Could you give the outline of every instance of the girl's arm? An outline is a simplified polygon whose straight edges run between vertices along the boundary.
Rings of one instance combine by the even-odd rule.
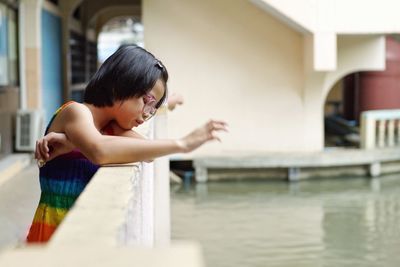
[[[215,134],[219,131],[226,131],[226,123],[219,121],[210,121],[192,132],[183,138],[176,140],[144,140],[133,138],[102,135],[96,128],[94,124],[92,114],[86,106],[77,104],[69,105],[60,115],[64,126],[63,131],[74,146],[78,148],[88,159],[97,164],[122,163],[136,162],[176,153],[188,152],[192,151],[208,141],[220,139]]]
[[[63,154],[71,152],[75,147],[69,140],[66,135],[62,133],[51,132],[36,141],[35,158],[36,159],[44,164],[44,162],[49,161]],[[114,121],[105,127],[112,130],[113,135],[117,136],[121,136],[140,139],[147,140],[147,138],[136,132],[132,130],[126,130],[122,128],[116,123]],[[152,161],[151,159],[146,162]]]
[[[117,136],[122,136],[131,138],[135,138],[144,140],[148,140],[148,138],[131,129],[130,130],[126,130],[122,128],[114,121],[111,121],[108,126],[105,127],[110,128],[111,128],[112,132],[111,136],[112,135]],[[146,159],[148,160],[143,160],[148,163],[153,161],[155,159]]]

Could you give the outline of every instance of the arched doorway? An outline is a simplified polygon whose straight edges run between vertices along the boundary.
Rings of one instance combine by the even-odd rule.
[[[326,99],[324,108],[325,140],[325,147],[358,147],[359,143],[359,135],[358,118],[353,111],[356,110],[357,104],[354,97],[353,97],[356,90],[346,85],[349,81],[349,77],[355,77],[351,74],[338,81],[331,89]]]

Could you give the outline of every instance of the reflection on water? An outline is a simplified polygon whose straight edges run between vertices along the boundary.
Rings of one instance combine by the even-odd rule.
[[[379,179],[351,178],[315,180],[296,183],[261,181],[213,183],[195,185],[191,188],[177,187],[171,189],[172,225],[172,239],[194,239],[199,241],[203,246],[207,267],[262,266],[308,266],[353,266],[400,266],[400,175],[383,177]]]

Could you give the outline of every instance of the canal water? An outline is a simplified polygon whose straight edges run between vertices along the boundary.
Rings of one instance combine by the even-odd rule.
[[[171,186],[172,234],[172,238],[180,240],[198,240],[202,246],[207,267],[261,267],[322,266],[326,267],[349,266],[353,267],[400,266],[400,175],[382,177],[378,179],[356,178],[324,179],[291,183],[280,181],[217,182],[187,186]]]

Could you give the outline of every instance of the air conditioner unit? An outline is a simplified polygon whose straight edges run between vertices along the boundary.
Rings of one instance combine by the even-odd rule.
[[[36,110],[18,110],[16,117],[16,151],[35,151],[36,141],[43,135],[44,129],[43,116],[43,112]]]

